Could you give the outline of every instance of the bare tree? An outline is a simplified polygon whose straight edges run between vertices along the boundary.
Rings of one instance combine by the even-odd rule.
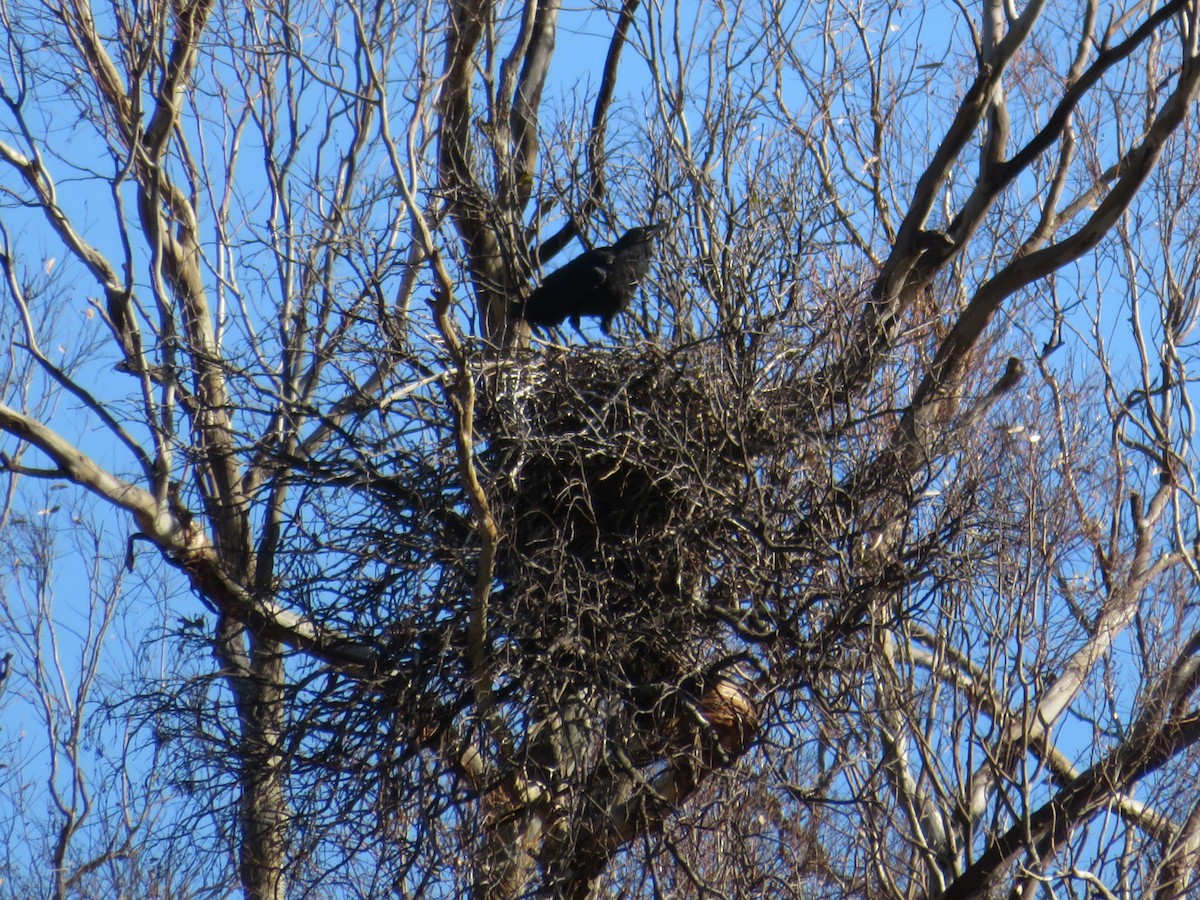
[[[4,588],[0,600],[0,624],[8,642],[0,672],[9,711],[2,733],[5,775],[0,801],[8,834],[2,891],[4,897],[153,895],[203,879],[203,859],[149,831],[181,814],[149,730],[144,728],[128,689],[141,654],[122,629],[123,616],[158,604],[150,591],[133,598],[117,552],[58,483],[42,493],[39,506],[22,512],[10,505],[4,518]],[[87,565],[82,575],[68,578],[57,571],[61,556]],[[73,523],[65,532],[59,519]]]
[[[186,893],[234,876],[245,896],[478,894],[981,896],[996,890],[1181,896],[1192,890],[1200,849],[1197,569],[1189,360],[1196,293],[1198,12],[1184,0],[1120,7],[985,3],[975,10],[871,4],[622,4],[588,10],[471,0],[426,5],[143,3],[95,10],[83,0],[4,3],[1,268],[13,334],[0,406],[10,509],[25,510],[46,480],[79,487],[130,534],[119,563],[189,591],[181,626],[153,636],[183,660],[176,671],[142,671],[127,714],[192,804],[147,827],[147,846],[170,847],[181,823],[203,821],[161,891]],[[646,294],[602,346],[535,341],[511,314],[539,277],[572,255],[650,220],[670,223]],[[95,582],[108,618],[132,604],[113,568]],[[13,641],[14,664],[29,672],[32,643]],[[59,858],[60,894],[84,890]],[[59,803],[58,835],[79,816]]]

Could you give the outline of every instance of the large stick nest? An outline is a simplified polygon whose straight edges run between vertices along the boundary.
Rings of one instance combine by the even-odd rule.
[[[627,684],[675,679],[700,667],[716,619],[699,611],[718,603],[733,607],[748,599],[762,573],[762,549],[750,532],[761,512],[760,455],[788,439],[785,390],[753,382],[725,365],[721,347],[711,345],[670,352],[644,345],[633,348],[579,349],[518,357],[486,378],[478,426],[488,444],[489,498],[503,535],[496,562],[496,576],[503,584],[495,608],[524,659],[593,672],[603,669]]]

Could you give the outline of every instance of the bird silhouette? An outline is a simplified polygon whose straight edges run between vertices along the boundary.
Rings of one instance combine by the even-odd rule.
[[[660,224],[649,224],[630,229],[612,246],[594,248],[571,260],[547,276],[516,311],[514,318],[523,319],[533,328],[541,330],[557,326],[568,319],[576,330],[580,331],[580,317],[600,317],[603,332],[609,335],[612,321],[618,313],[625,309],[648,271],[654,250],[653,238],[666,227]]]

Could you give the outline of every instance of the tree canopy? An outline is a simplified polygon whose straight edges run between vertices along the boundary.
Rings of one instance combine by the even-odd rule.
[[[555,0],[367,3],[11,0],[0,5],[0,321],[14,337],[0,372],[0,508],[3,731],[14,776],[0,791],[0,821],[12,822],[4,888],[13,896],[651,896],[1185,896],[1200,870],[1200,624],[1191,378],[1198,278],[1200,10],[1183,0],[1160,3],[605,3],[566,8]],[[612,333],[535,335],[513,313],[549,271],[645,222],[663,223],[650,273]]]

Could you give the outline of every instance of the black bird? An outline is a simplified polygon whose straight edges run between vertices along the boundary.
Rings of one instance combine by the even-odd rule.
[[[579,319],[583,316],[601,317],[601,329],[608,335],[613,318],[625,309],[648,270],[652,257],[654,236],[666,227],[661,224],[651,224],[630,229],[612,246],[595,248],[570,261],[546,277],[530,295],[515,316],[528,322],[531,327],[542,329],[553,327],[568,319],[576,330],[580,330]]]

